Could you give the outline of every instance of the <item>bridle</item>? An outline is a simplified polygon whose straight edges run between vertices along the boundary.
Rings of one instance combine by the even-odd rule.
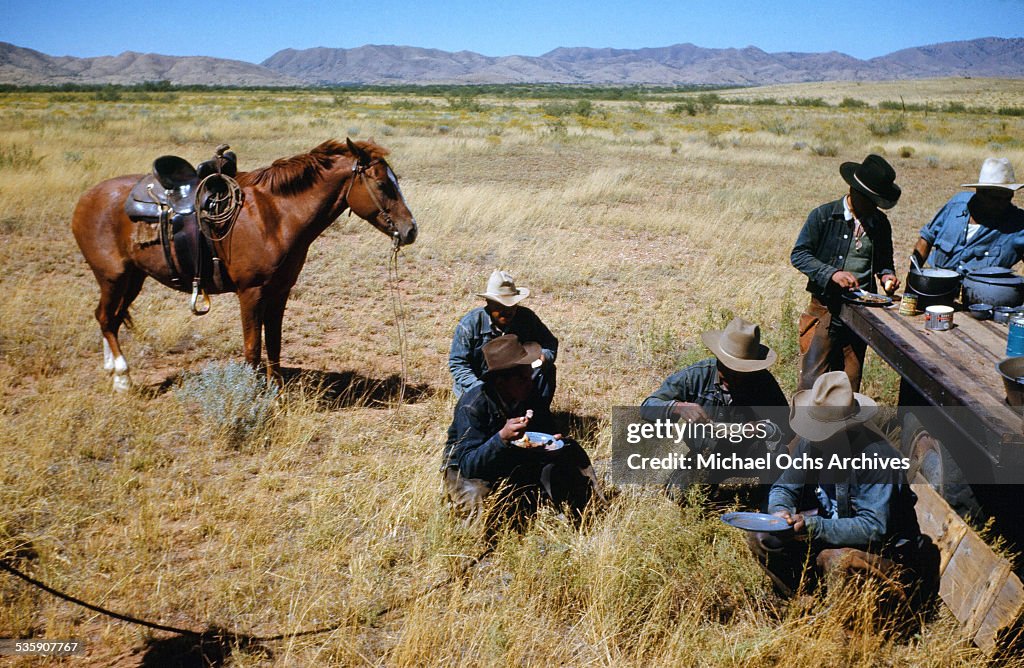
[[[392,238],[393,246],[396,250],[400,244],[400,235],[391,216],[381,204],[379,199],[369,183],[367,172],[370,168],[378,164],[384,164],[386,169],[391,170],[386,161],[376,158],[363,164],[357,160],[352,164],[352,174],[345,195],[345,201],[351,216],[352,210],[348,200],[357,176],[377,210],[377,215],[384,220],[387,226],[386,233]]]

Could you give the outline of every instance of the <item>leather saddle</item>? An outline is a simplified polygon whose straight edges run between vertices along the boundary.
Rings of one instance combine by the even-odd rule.
[[[199,293],[207,303],[206,290],[221,292],[226,288],[220,260],[208,231],[204,230],[198,212],[207,210],[210,204],[223,198],[223,194],[229,190],[237,171],[237,160],[235,154],[222,144],[213,158],[202,163],[196,168],[183,158],[172,155],[159,156],[153,163],[152,172],[142,177],[132,188],[124,204],[125,212],[132,221],[158,225],[159,237],[171,275],[173,287],[186,291],[191,284],[193,295],[192,305],[194,313],[201,314],[207,311],[197,310],[196,304]],[[212,175],[228,178],[206,178]],[[197,193],[201,199],[197,204]],[[199,193],[201,183],[203,192]]]

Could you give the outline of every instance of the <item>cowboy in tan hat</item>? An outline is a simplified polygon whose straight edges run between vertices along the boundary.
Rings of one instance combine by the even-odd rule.
[[[472,520],[484,515],[484,498],[500,486],[506,490],[502,511],[521,517],[524,511],[532,511],[541,499],[557,505],[567,504],[579,516],[596,487],[596,479],[588,456],[578,443],[557,433],[551,413],[540,396],[532,377],[534,365],[544,355],[540,343],[520,341],[515,335],[503,335],[482,346],[487,366],[482,383],[471,388],[458,401],[445,445],[442,469],[446,491],[456,511]],[[549,435],[559,444],[547,444],[541,434]]]
[[[842,294],[852,290],[878,292],[877,275],[883,288],[891,293],[900,286],[894,270],[891,224],[882,210],[894,207],[901,196],[894,169],[880,156],[869,154],[863,163],[845,162],[840,167],[840,174],[849,186],[848,194],[811,211],[791,251],[791,264],[808,277],[807,291],[811,293],[810,303],[799,322],[799,341],[801,356],[799,388],[806,389],[825,371],[846,370],[854,390],[859,389],[866,344],[844,326],[837,316],[842,304]]]
[[[650,421],[665,419],[676,421],[747,423],[770,420],[773,426],[769,439],[772,446],[789,441],[792,435],[786,424],[785,407],[789,405],[777,381],[768,369],[777,360],[777,354],[761,342],[760,326],[736,316],[724,329],[704,332],[701,338],[714,357],[697,362],[669,376],[658,390],[644,400],[640,411],[643,418]],[[692,444],[697,449],[710,448],[711,443]],[[784,410],[772,411],[772,406]]]
[[[472,310],[461,319],[455,330],[449,356],[449,368],[453,378],[453,392],[457,398],[482,382],[488,365],[481,349],[487,342],[506,334],[516,334],[521,341],[537,342],[540,346],[542,353],[534,372],[534,380],[543,399],[549,406],[556,388],[556,372],[555,361],[558,349],[558,340],[532,310],[519,304],[531,294],[529,289],[516,286],[514,279],[508,272],[497,270],[490,275],[485,291],[476,295],[485,300],[485,305]]]
[[[848,376],[839,370],[822,374],[810,389],[795,393],[790,412],[790,425],[801,439],[792,456],[793,465],[783,467],[782,475],[769,491],[768,512],[785,519],[792,529],[789,533],[749,533],[748,543],[781,593],[792,596],[802,585],[811,589],[822,572],[859,569],[881,577],[887,581],[899,580],[909,597],[926,579],[928,583],[917,595],[933,596],[937,585],[937,550],[920,532],[914,510],[916,499],[905,477],[907,463],[870,421],[878,410],[871,398],[853,391]],[[805,572],[807,564],[818,568]],[[814,498],[813,507],[803,505]]]
[[[962,272],[993,266],[1011,267],[1024,258],[1024,210],[1013,205],[1012,200],[1015,192],[1024,186],[1017,181],[1009,159],[989,157],[983,162],[977,182],[961,184],[965,188],[975,188],[975,193],[965,192],[959,193],[949,200],[928,224],[922,228],[914,250],[918,263],[923,266],[926,261],[936,268],[950,269]]]

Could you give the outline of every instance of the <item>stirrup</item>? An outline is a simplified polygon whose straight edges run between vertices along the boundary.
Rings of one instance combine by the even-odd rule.
[[[193,280],[193,288],[190,300],[190,308],[193,314],[199,316],[203,315],[209,312],[211,307],[211,300],[205,291],[200,287],[198,277]],[[197,307],[201,296],[202,302],[202,309]]]

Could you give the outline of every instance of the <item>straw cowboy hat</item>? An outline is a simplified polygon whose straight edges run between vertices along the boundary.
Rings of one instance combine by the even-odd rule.
[[[733,371],[742,372],[753,372],[769,368],[778,359],[775,351],[760,343],[760,327],[736,316],[724,329],[705,332],[701,335],[703,341],[721,363]]]
[[[508,334],[493,339],[483,346],[482,350],[487,367],[487,371],[483,374],[485,378],[493,373],[506,370],[520,365],[531,366],[542,358],[542,349],[539,343],[533,342],[521,343],[515,334]]]
[[[508,272],[496,270],[491,275],[488,281],[486,291],[482,293],[477,293],[478,297],[497,302],[510,307],[529,296],[530,290],[526,288],[517,288],[513,278]]]
[[[820,375],[810,389],[796,392],[793,397],[790,413],[790,427],[800,436],[814,442],[824,441],[844,429],[870,420],[878,412],[877,404],[865,395],[853,392],[848,375],[843,371],[834,371]]]
[[[1017,183],[1015,177],[1012,165],[1007,158],[990,158],[985,159],[980,171],[977,183],[961,184],[966,188],[997,188],[1015,191],[1024,187],[1024,183]]]
[[[840,167],[841,176],[852,187],[873,201],[879,208],[889,209],[895,206],[901,195],[901,190],[895,182],[896,174],[892,166],[883,158],[877,155],[871,154],[866,157],[863,163],[849,162],[842,163]]]

